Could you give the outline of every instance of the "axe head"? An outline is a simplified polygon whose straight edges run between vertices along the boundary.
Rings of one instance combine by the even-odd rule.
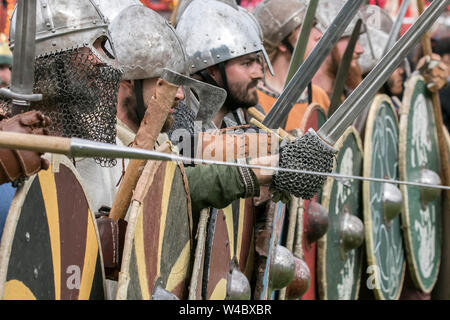
[[[227,95],[226,91],[224,89],[202,82],[181,74],[167,69],[164,69],[163,73],[160,78],[177,86],[183,86],[186,94],[186,102],[196,116],[196,121],[200,121],[206,125],[212,121],[214,117],[225,102]]]

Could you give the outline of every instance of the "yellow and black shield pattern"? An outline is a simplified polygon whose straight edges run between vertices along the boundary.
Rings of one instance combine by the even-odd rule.
[[[202,295],[204,299],[213,300],[224,300],[227,296],[227,288],[228,276],[235,263],[240,271],[245,274],[248,280],[251,281],[253,266],[254,244],[253,238],[254,234],[254,208],[252,199],[240,199],[223,209],[212,209],[208,226],[205,253],[204,270],[202,290]]]
[[[48,300],[105,299],[103,265],[95,221],[79,178],[70,161],[64,157],[55,157],[49,169],[31,177],[16,193],[10,208],[1,242],[0,253],[0,298],[18,300],[29,299]]]
[[[190,271],[190,261],[192,252],[191,233],[191,209],[189,199],[189,191],[186,183],[184,171],[181,164],[173,162],[159,162],[158,167],[153,175],[149,176],[142,175],[138,184],[149,184],[142,202],[132,206],[129,217],[119,283],[117,299],[140,300],[150,300],[157,286],[170,292],[180,299],[185,299],[187,295],[187,289]],[[148,161],[147,166],[153,163]]]

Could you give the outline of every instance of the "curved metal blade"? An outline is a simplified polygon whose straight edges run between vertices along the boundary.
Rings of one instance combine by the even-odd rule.
[[[346,3],[314,49],[295,74],[274,105],[262,123],[269,128],[278,128],[284,122],[300,94],[303,93],[309,83],[312,79],[319,68],[340,38],[350,23],[357,13],[364,0],[356,0],[352,1],[347,1]]]
[[[370,105],[370,102],[378,91],[404,59],[414,46],[431,27],[433,24],[445,10],[449,4],[450,0],[445,0],[441,1],[433,1],[428,8],[418,19],[414,24],[380,61],[376,66],[336,111],[325,123],[318,132],[319,136],[330,145],[334,145],[339,138],[358,116],[362,110]]]
[[[176,85],[184,87],[187,93],[186,99],[189,106],[196,116],[196,121],[200,121],[205,124],[208,124],[214,117],[225,102],[227,95],[226,91],[222,88],[205,83],[181,74],[167,69],[166,68],[160,78]]]
[[[34,78],[35,45],[36,27],[36,0],[18,0],[16,10],[17,16],[15,30],[15,43],[13,51],[13,62],[11,80],[11,89],[3,88],[0,91],[0,95],[13,99],[13,115],[21,112],[20,107],[29,105],[31,101],[38,101],[42,99],[42,95],[38,94],[33,94]]]

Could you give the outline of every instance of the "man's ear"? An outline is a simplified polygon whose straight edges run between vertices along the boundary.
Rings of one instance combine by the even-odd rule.
[[[217,84],[222,85],[222,81],[220,71],[218,67],[216,66],[210,66],[212,67],[208,67],[206,70],[210,75],[217,83]]]
[[[277,50],[282,53],[284,54],[288,52],[288,50],[286,46],[287,45],[285,45],[282,43],[281,43],[277,46]]]
[[[127,95],[134,93],[134,80],[122,80],[120,83],[121,92],[122,91],[127,93]]]

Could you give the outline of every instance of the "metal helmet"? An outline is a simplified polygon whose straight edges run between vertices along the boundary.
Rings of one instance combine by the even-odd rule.
[[[378,6],[372,5],[367,5],[362,8],[360,12],[365,22],[366,28],[366,34],[361,35],[359,41],[364,48],[364,52],[359,59],[359,64],[361,67],[364,74],[369,72],[374,68],[376,64],[382,57],[384,51],[389,39],[389,35],[394,23],[393,20],[387,12]]]
[[[193,0],[181,15],[176,30],[185,44],[190,66],[192,73],[196,73],[209,67],[241,56],[261,51],[272,74],[273,70],[262,41],[262,32],[258,23],[251,13],[229,1],[209,0]]]
[[[94,4],[100,9],[103,15],[107,18],[109,22],[113,21],[116,16],[124,9],[129,6],[136,5],[142,5],[142,3],[138,0],[93,0]]]
[[[318,5],[316,13],[316,18],[318,23],[317,28],[323,33],[327,32],[326,31],[344,6],[348,0],[321,0]],[[362,17],[360,12],[358,12],[342,35],[341,38],[347,37],[351,35],[355,27],[357,20]],[[361,34],[365,32],[364,23],[361,30]]]
[[[277,46],[293,31],[302,24],[308,3],[308,0],[285,0],[281,1],[277,0],[265,0],[261,2],[254,8],[253,13],[260,25],[263,32],[265,49],[269,51]]]
[[[108,31],[108,21],[95,4],[90,0],[81,0],[77,1],[67,0],[37,0],[36,21],[36,49],[35,56],[38,57],[57,52],[83,47],[87,47],[107,64],[117,67],[116,62],[112,59],[107,59],[95,49],[94,44],[98,39],[111,40]],[[15,36],[16,6],[11,18],[10,29],[10,47],[13,51]]]
[[[175,26],[176,26],[181,16],[185,10],[188,6],[193,0],[184,0],[180,2],[177,12],[175,22]],[[221,1],[229,4],[236,7],[237,5],[237,4],[236,0],[218,0],[216,1]]]
[[[184,73],[188,72],[187,65],[187,59],[182,42],[169,22],[156,12],[142,5],[136,5],[128,7],[121,11],[111,23],[109,29],[114,43],[116,47],[116,54],[120,65],[123,70],[122,80],[131,80],[153,78],[161,76],[163,69],[166,68],[179,73]]]

